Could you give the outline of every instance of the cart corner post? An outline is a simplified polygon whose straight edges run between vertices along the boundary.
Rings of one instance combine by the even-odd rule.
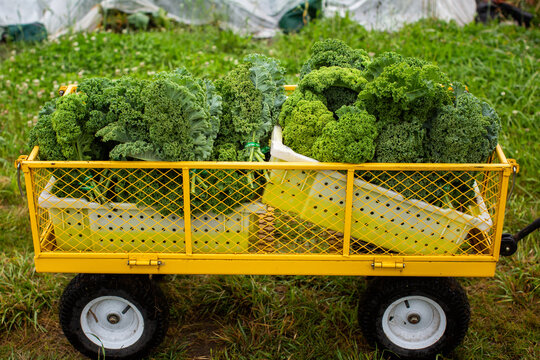
[[[501,171],[500,175],[502,179],[498,196],[496,216],[496,225],[494,234],[495,238],[495,242],[493,250],[493,256],[496,262],[498,261],[500,254],[500,249],[501,245],[506,203],[508,199],[508,191],[509,179],[512,174],[515,176],[519,170],[519,166],[514,159],[507,159],[502,152],[502,149],[499,153],[500,146],[497,147],[500,160],[508,166]]]
[[[33,184],[32,174],[28,162],[35,159],[40,148],[36,145],[28,156],[24,155],[21,156],[14,162],[18,172],[18,178],[19,188],[21,192],[21,196],[24,197],[19,177],[19,171],[22,170],[24,177],[26,192],[26,196],[28,205],[34,250],[35,254],[35,260],[39,257],[41,252],[40,235],[37,222],[38,220]]]
[[[192,255],[192,245],[191,212],[190,203],[191,205],[190,190],[189,167],[183,167],[182,170],[183,191],[184,201],[184,223],[185,245],[186,255]]]
[[[346,194],[345,205],[346,203],[345,211],[345,215],[343,243],[343,256],[350,256],[350,243],[351,237],[352,215],[353,189],[354,175],[354,170],[350,168],[347,171],[346,190]]]

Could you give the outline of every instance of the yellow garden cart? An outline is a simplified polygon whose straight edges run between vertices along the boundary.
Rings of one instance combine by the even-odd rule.
[[[167,329],[167,305],[163,294],[150,275],[178,274],[348,275],[374,277],[360,301],[359,323],[368,340],[406,358],[430,357],[452,350],[464,337],[469,323],[469,305],[464,291],[454,277],[492,277],[501,252],[501,241],[509,177],[519,169],[514,161],[506,158],[499,145],[486,164],[358,164],[320,163],[295,153],[281,143],[280,128],[274,128],[270,162],[181,162],[39,161],[39,147],[17,160],[16,166],[24,173],[35,254],[35,267],[38,272],[79,273],[67,287],[61,299],[60,322],[69,341],[86,356],[97,357],[104,351],[108,359],[141,357],[162,341]],[[223,188],[216,179],[226,180],[235,186]],[[507,238],[502,250],[508,252],[513,240]]]

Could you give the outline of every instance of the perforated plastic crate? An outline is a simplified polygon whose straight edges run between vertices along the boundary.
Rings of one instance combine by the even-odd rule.
[[[51,193],[54,185],[54,177],[49,182],[38,198],[38,205],[48,211],[53,227],[57,249],[65,251],[117,252],[185,252],[185,239],[184,218],[173,214],[165,216],[151,208],[138,208],[135,204],[123,203],[108,203],[103,205],[81,199],[56,197]],[[191,217],[193,253],[244,253],[249,247],[250,226],[254,223],[254,214],[263,208],[255,203],[240,207],[230,214],[194,213]]]
[[[493,224],[477,185],[474,185],[476,207],[470,214],[450,208],[442,208],[414,199],[406,199],[400,194],[390,190],[355,178],[353,187],[351,226],[351,237],[393,251],[406,254],[434,254],[455,253],[473,228],[487,232]],[[263,202],[284,211],[295,213],[299,217],[316,225],[337,231],[344,231],[346,189],[347,183],[346,175],[335,171],[287,170],[272,170],[270,174],[271,182],[266,186],[263,198]],[[277,126],[273,132],[271,149],[272,161],[282,161],[295,162],[302,161],[317,162],[315,160],[296,153],[282,143],[281,129]]]

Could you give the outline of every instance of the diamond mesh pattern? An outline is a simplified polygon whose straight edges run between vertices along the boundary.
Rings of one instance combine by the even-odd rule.
[[[320,171],[295,168],[262,170],[242,169],[191,169],[184,173],[182,169],[164,168],[159,169],[39,168],[30,167],[41,252],[71,252],[186,253],[186,232],[191,232],[192,253],[259,254],[342,254],[347,247],[351,255],[378,254],[423,255],[488,255],[492,253],[495,224],[502,174],[498,171],[354,171],[353,182],[347,183],[347,171]],[[347,203],[347,186],[352,186],[352,202]],[[189,213],[191,226],[188,230],[185,225]],[[352,215],[349,222],[345,215],[349,208]],[[348,232],[345,226],[350,226],[350,239],[345,236]],[[184,192],[184,184],[190,185]]]

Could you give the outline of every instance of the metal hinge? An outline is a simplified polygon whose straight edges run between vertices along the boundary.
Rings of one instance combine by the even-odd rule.
[[[163,265],[163,261],[162,261],[158,259],[157,255],[147,254],[144,255],[130,256],[127,262],[128,267],[129,266],[145,266],[158,267],[162,265]]]
[[[405,268],[405,264],[403,259],[399,259],[374,259],[374,260],[371,265],[373,269],[389,269],[402,270]]]
[[[77,85],[73,84],[72,84],[65,86],[65,85],[60,87],[58,91],[59,96],[63,96],[68,94],[75,93],[77,89]]]
[[[511,166],[512,172],[515,174],[519,173],[519,165],[515,159],[507,159],[508,162]]]

